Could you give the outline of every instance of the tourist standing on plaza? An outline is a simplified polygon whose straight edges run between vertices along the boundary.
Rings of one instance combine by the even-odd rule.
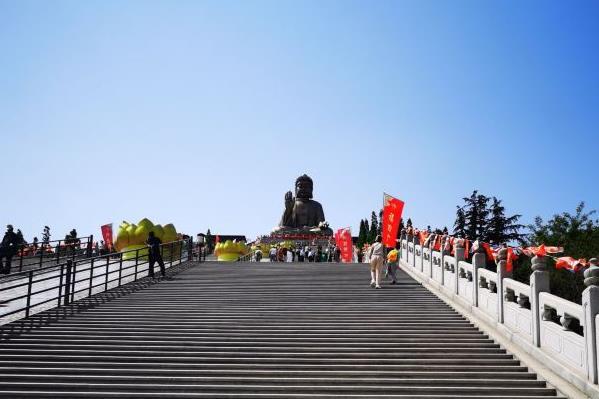
[[[379,283],[380,273],[385,261],[385,249],[382,243],[382,237],[379,235],[377,235],[374,242],[371,246],[369,250],[369,254],[371,274],[371,281],[370,286],[379,289],[381,288]]]
[[[270,248],[269,255],[270,262],[275,262],[276,260],[277,250],[274,246]]]
[[[300,262],[304,262],[305,253],[303,248],[302,247],[299,251],[298,256],[298,261]]]
[[[148,238],[146,242],[149,248],[149,277],[154,278],[154,263],[158,262],[162,276],[165,277],[165,266],[162,258],[161,251],[161,247],[162,241],[157,237],[155,237],[154,232],[149,232]]]
[[[10,273],[12,258],[17,251],[18,245],[19,245],[17,236],[14,232],[12,225],[7,225],[7,230],[0,245],[0,273],[6,274]]]

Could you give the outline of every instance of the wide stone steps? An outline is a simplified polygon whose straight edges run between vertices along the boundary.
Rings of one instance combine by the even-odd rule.
[[[175,277],[123,296],[100,295],[80,301],[64,309],[42,313],[3,329],[11,331],[10,338],[0,340],[0,397],[21,398],[372,398],[536,398],[556,397],[556,392],[510,354],[437,298],[402,273],[400,283],[377,291],[368,286],[369,274],[365,265],[311,264],[208,264],[182,268]]]

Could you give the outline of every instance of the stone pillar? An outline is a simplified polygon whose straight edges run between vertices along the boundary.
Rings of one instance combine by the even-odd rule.
[[[465,250],[463,240],[459,239],[454,240],[455,246],[455,254],[456,268],[455,272],[456,276],[455,281],[456,282],[455,287],[455,294],[458,295],[459,293],[459,280],[460,272],[459,274],[460,269],[459,265],[460,261],[465,261]]]
[[[507,271],[508,248],[501,248],[498,254],[496,265],[497,263],[497,289],[498,299],[497,303],[498,309],[497,308],[498,322],[500,323],[504,323],[504,289],[503,278],[508,278],[512,276],[512,273]]]
[[[590,267],[584,273],[585,278],[584,282],[587,287],[582,294],[582,305],[584,317],[584,334],[587,357],[587,376],[590,382],[594,384],[599,383],[597,361],[598,356],[597,352],[596,315],[599,314],[599,261],[596,257],[590,260]]]
[[[411,241],[413,246],[412,261],[410,266],[415,269],[416,263],[416,246],[418,242],[419,244],[419,238],[417,234],[414,234]]]
[[[404,249],[403,244],[407,237],[405,228],[401,230],[400,239],[400,254],[399,252],[400,259],[404,261],[405,263],[406,257],[406,252]]]
[[[472,258],[473,274],[473,283],[474,281],[473,290],[473,305],[478,308],[478,302],[479,280],[479,275],[478,268],[485,268],[486,264],[486,254],[478,251],[473,254]]]
[[[535,256],[532,260],[532,268],[533,272],[530,277],[531,301],[532,322],[533,334],[533,342],[535,346],[540,347],[540,324],[541,316],[544,310],[545,309],[540,309],[539,300],[539,293],[544,292],[550,292],[550,284],[549,273],[546,269],[546,258],[543,256]]]
[[[441,252],[440,250],[441,256],[441,286],[443,286],[446,278],[445,264],[445,260],[444,257],[449,254],[446,252],[445,247],[445,243],[448,238],[446,235],[443,235],[441,239]]]

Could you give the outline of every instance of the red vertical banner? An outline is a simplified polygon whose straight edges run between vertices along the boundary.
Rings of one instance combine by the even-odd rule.
[[[404,202],[387,194],[384,194],[383,219],[382,226],[383,244],[389,248],[395,248],[399,226],[404,206]]]
[[[101,225],[101,230],[104,241],[107,247],[111,250],[113,249],[113,233],[112,224],[107,224],[102,226]]]
[[[353,248],[351,232],[351,228],[344,228],[338,230],[335,234],[335,239],[337,247],[341,250],[341,260],[346,263],[351,263],[353,258]]]

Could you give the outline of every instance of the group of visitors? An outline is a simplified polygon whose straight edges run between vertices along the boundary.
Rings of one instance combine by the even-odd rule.
[[[340,262],[341,250],[335,246],[328,246],[323,250],[322,246],[311,247],[310,245],[295,249],[278,246],[272,246],[269,252],[269,258],[270,262]],[[257,251],[255,252],[255,261],[262,257],[262,253]]]
[[[397,284],[397,276],[399,252],[395,248],[389,251],[388,252],[382,242],[382,238],[379,234],[375,239],[375,241],[368,249],[366,254],[370,267],[370,271],[371,279],[370,286],[377,289],[381,289],[380,280],[383,268],[386,264],[385,278],[391,277],[391,284]]]

